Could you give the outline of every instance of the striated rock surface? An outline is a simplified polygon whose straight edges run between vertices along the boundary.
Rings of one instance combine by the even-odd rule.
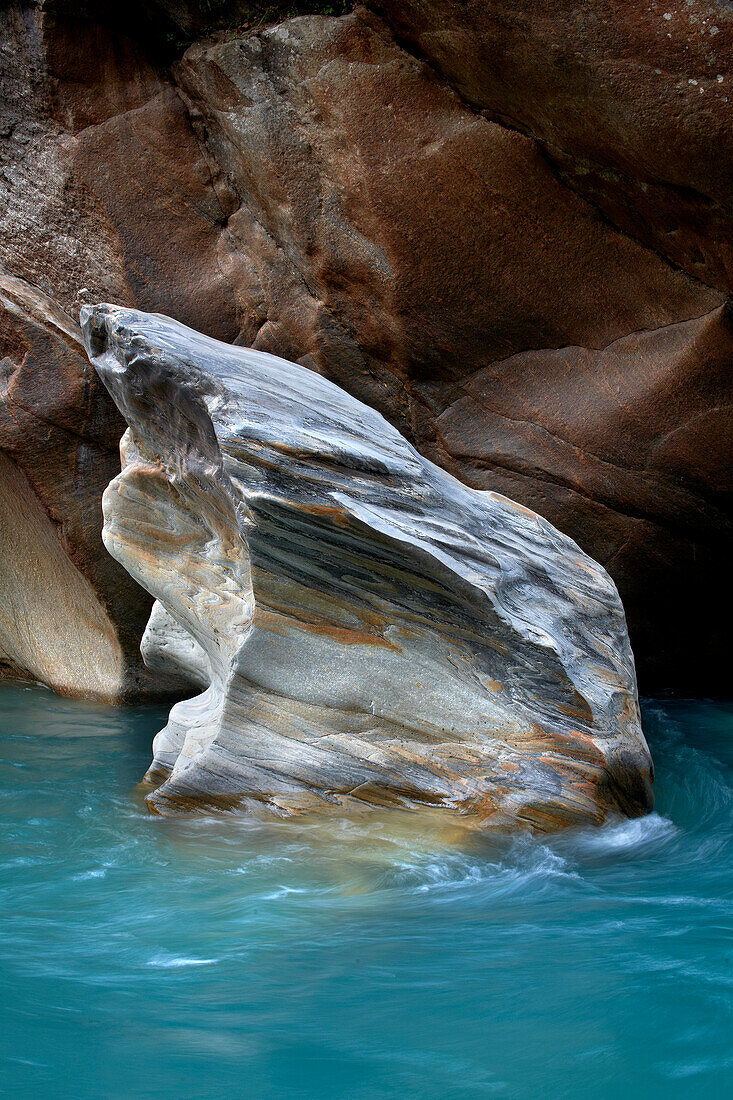
[[[726,690],[730,587],[721,585],[733,547],[730,499],[733,435],[724,425],[731,406],[733,337],[722,306],[730,285],[731,52],[729,7],[721,2],[563,4],[377,0],[337,18],[295,12],[345,10],[349,3],[138,0],[123,6],[107,0],[9,0],[0,7],[0,276],[10,299],[46,303],[26,316],[0,302],[4,386],[0,388],[0,449],[27,481],[72,565],[88,584],[122,651],[126,691],[147,691],[137,646],[150,601],[104,554],[99,537],[100,494],[113,471],[120,418],[68,332],[81,302],[105,300],[170,314],[210,336],[271,352],[310,367],[377,409],[425,455],[474,487],[502,492],[541,513],[607,567],[622,593],[643,686],[681,690]],[[21,622],[7,645],[24,653]],[[62,409],[65,435],[49,431]]]
[[[123,439],[123,470],[104,494],[105,545],[158,601],[145,639],[146,660],[201,684],[204,693],[172,709],[169,723],[155,740],[149,803],[160,814],[209,805],[286,813],[318,809],[430,805],[456,810],[477,824],[525,823],[542,831],[651,809],[651,760],[639,724],[633,659],[619,595],[605,571],[544,519],[498,494],[470,489],[424,458],[380,415],[312,371],[265,353],[217,343],[169,319],[113,306],[84,308],[81,320],[88,354],[130,428]]]

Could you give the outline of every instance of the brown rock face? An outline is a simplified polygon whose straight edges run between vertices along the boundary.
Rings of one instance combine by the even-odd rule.
[[[704,312],[720,299],[609,226],[557,181],[533,141],[476,116],[429,68],[402,52],[375,18],[363,15],[341,20],[295,22],[244,40],[192,48],[175,71],[180,86],[203,113],[210,147],[242,198],[241,208],[229,218],[227,230],[235,250],[252,258],[263,312],[245,332],[246,341],[297,358],[308,352],[317,367],[373,404],[387,404],[393,418],[400,416],[422,442],[435,397],[482,365],[524,349],[572,342],[600,346],[634,329],[651,328]]]
[[[384,14],[403,44],[420,55],[478,111],[536,138],[562,178],[619,226],[705,282],[729,291],[733,288],[731,241],[733,177],[733,10],[727,0],[676,0],[670,4],[584,0],[583,4],[545,0],[370,0],[370,6]]]
[[[14,538],[15,558],[3,554],[4,571],[26,581],[26,603],[7,594],[23,587],[6,585],[6,623],[0,631],[0,664],[64,691],[108,698],[133,698],[171,688],[158,676],[154,682],[141,664],[139,644],[151,601],[111,559],[101,544],[101,494],[119,468],[118,443],[124,426],[86,358],[75,319],[81,300],[94,295],[168,310],[227,339],[237,335],[232,294],[219,271],[216,252],[221,215],[205,162],[181,101],[133,43],[93,24],[44,22],[44,12],[11,6],[2,13],[4,106],[0,220],[0,334],[3,374],[0,380],[0,453],[13,463],[2,467],[14,487],[8,500],[23,486],[24,514],[35,518],[25,535]],[[53,630],[61,637],[61,609],[66,606],[68,647],[48,641],[45,659],[23,643],[26,636],[45,633],[39,601],[44,585],[32,590],[31,578],[47,572],[47,586],[66,587],[68,598],[55,604]],[[55,534],[60,554],[48,559],[48,531]],[[8,505],[2,518],[7,532],[17,520]]]
[[[703,685],[713,672],[721,686],[726,677],[729,589],[719,585],[730,559],[733,413],[731,363],[733,317],[727,305],[693,320],[623,337],[599,351],[577,347],[522,353],[482,370],[464,383],[461,395],[437,417],[440,462],[477,487],[501,486],[501,491],[527,501],[552,520],[562,519],[564,529],[578,541],[593,539],[595,555],[618,580],[626,594],[627,618],[648,679],[673,686],[668,670],[686,668],[687,681]],[[705,637],[704,647],[690,647],[690,636]]]
[[[245,40],[193,47],[175,70],[180,86],[204,114],[207,143],[242,197],[242,207],[229,218],[227,231],[254,263],[263,310],[243,336],[246,342],[306,362],[381,409],[429,455],[475,486],[496,488],[544,513],[608,566],[625,598],[645,682],[671,685],[684,668],[685,684],[704,684],[716,652],[725,652],[722,626],[710,628],[710,608],[730,542],[724,487],[730,437],[721,411],[707,411],[730,400],[727,365],[733,343],[716,294],[618,230],[560,182],[535,141],[479,116],[423,63],[401,50],[377,19],[362,14],[320,27],[303,20]],[[710,642],[691,657],[690,630]]]
[[[723,4],[634,5],[519,4],[377,1],[340,18],[305,17],[266,27],[259,4],[223,4],[217,18],[237,28],[196,43],[170,68],[161,59],[172,37],[202,32],[196,5],[138,4],[141,16],[122,26],[117,5],[12,4],[3,9],[0,243],[6,298],[23,299],[3,320],[5,380],[0,387],[0,444],[51,519],[63,552],[91,586],[121,649],[127,684],[143,686],[135,656],[147,600],[107,559],[99,537],[100,493],[115,470],[120,421],[78,351],[73,317],[84,300],[105,300],[168,314],[218,339],[253,345],[306,364],[381,411],[429,457],[477,487],[497,489],[541,512],[610,569],[625,602],[642,686],[714,690],[724,682],[726,568],[731,549],[729,496],[731,324],[722,304],[730,281],[730,19]]]
[[[0,343],[3,371],[0,381],[0,595],[0,668],[46,682],[61,692],[113,699],[132,696],[152,686],[139,658],[139,639],[149,608],[136,587],[100,546],[101,489],[118,467],[117,445],[121,424],[110,410],[105,391],[85,358],[78,328],[48,297],[19,280],[4,275],[0,279]]]

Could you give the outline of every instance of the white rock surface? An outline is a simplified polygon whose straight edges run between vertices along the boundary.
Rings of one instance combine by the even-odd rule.
[[[0,450],[0,667],[7,665],[14,674],[45,682],[61,694],[117,701],[123,693],[125,662],[115,628],[87,579],[77,570],[62,545],[52,523],[24,472]]]
[[[283,813],[320,809],[339,812],[371,806],[444,806],[479,824],[528,824],[542,831],[651,809],[651,758],[640,728],[633,660],[618,592],[604,570],[542,518],[496,493],[473,491],[419,455],[380,415],[306,368],[267,354],[214,341],[164,317],[102,304],[81,310],[84,337],[89,356],[129,425],[122,447],[123,469],[103,498],[107,549],[158,599],[143,646],[148,667],[187,676],[205,691],[172,709],[169,724],[155,739],[149,805],[160,813],[220,806]]]

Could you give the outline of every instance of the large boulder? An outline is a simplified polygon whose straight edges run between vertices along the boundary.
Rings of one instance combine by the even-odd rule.
[[[438,806],[467,815],[474,824],[524,824],[540,830],[604,821],[614,815],[638,816],[651,809],[651,760],[640,728],[633,659],[618,591],[605,571],[544,519],[498,494],[469,489],[418,453],[383,417],[312,371],[265,353],[215,342],[166,318],[102,305],[82,311],[84,345],[127,423],[122,470],[103,496],[107,548],[158,601],[146,646],[158,666],[189,672],[206,687],[202,694],[173,708],[169,723],[155,740],[149,806],[161,814],[215,805],[276,813],[382,806]]]

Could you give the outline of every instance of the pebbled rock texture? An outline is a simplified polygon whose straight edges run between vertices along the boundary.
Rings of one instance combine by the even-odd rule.
[[[123,470],[104,493],[105,546],[159,600],[145,641],[150,661],[207,685],[202,694],[173,708],[168,726],[155,739],[149,805],[159,813],[214,805],[285,813],[348,807],[437,805],[468,815],[475,824],[526,824],[541,830],[604,820],[610,815],[638,816],[651,809],[651,761],[639,722],[633,659],[618,591],[605,571],[544,519],[498,494],[468,488],[423,457],[380,415],[312,371],[265,353],[218,343],[162,316],[98,305],[82,310],[85,348],[129,426],[123,442]]]
[[[624,599],[643,687],[712,691],[726,687],[730,586],[721,585],[733,547],[730,500],[731,331],[722,308],[730,281],[730,19],[724,3],[590,4],[377,1],[338,18],[292,13],[334,5],[224,2],[215,5],[139,0],[131,7],[96,0],[11,3],[0,9],[0,279],[23,281],[26,296],[43,295],[67,329],[83,301],[102,300],[170,314],[211,337],[268,351],[305,364],[378,410],[425,455],[474,487],[495,489],[539,511],[609,569]],[[5,314],[5,373],[39,390],[20,435],[3,435],[5,391],[0,388],[0,447],[26,478],[73,565],[90,585],[117,638],[131,691],[146,690],[134,654],[148,607],[145,596],[103,562],[98,507],[120,418],[77,353],[54,357],[55,325],[35,312],[37,358],[26,359],[16,314]],[[96,446],[77,396],[93,386],[97,424],[105,423],[105,462],[88,464],[78,490],[69,482],[67,450],[48,449],[42,479],[34,455],[46,452],[45,388],[50,410],[63,397],[80,440]]]

